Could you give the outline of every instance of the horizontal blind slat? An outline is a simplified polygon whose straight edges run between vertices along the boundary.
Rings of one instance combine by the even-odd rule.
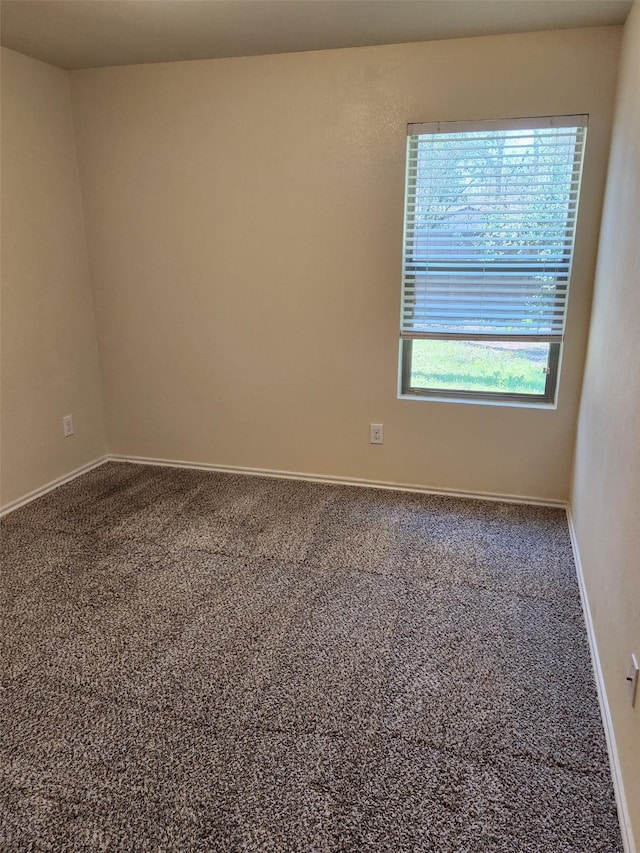
[[[490,131],[508,133],[519,130],[548,129],[556,129],[586,127],[589,116],[581,114],[568,116],[550,116],[504,119],[492,119],[466,122],[462,121],[415,123],[407,125],[408,135],[422,134],[453,133],[474,133]]]
[[[559,343],[563,340],[561,335],[545,334],[510,334],[506,333],[502,334],[486,333],[478,332],[480,333],[468,333],[464,339],[473,340],[498,341],[529,342],[536,342]],[[419,332],[402,332],[400,337],[404,340],[458,340],[461,335],[454,333],[433,333],[427,334]]]

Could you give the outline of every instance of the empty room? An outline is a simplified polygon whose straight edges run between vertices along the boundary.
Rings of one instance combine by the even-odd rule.
[[[383,853],[638,853],[640,837],[640,0],[1,0],[0,851],[229,851]]]

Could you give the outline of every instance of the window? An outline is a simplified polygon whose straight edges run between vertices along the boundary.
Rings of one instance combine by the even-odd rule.
[[[587,119],[586,115],[464,123],[409,124],[408,131],[401,325],[401,394],[406,395],[554,404],[565,324]]]

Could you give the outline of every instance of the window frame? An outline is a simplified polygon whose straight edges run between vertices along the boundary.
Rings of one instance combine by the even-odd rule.
[[[417,387],[411,384],[413,340],[438,340],[438,336],[417,335],[413,338],[401,332],[399,362],[399,380],[398,397],[408,399],[435,399],[456,401],[556,407],[564,337],[560,340],[548,340],[549,348],[544,392],[540,394],[466,390],[462,389]],[[581,192],[582,172],[584,165],[584,149],[588,124],[588,115],[579,115],[575,119],[581,119],[585,134],[581,152],[576,149],[573,156],[580,159],[572,245],[566,247],[565,252],[569,257],[568,275],[557,278],[558,282],[564,280],[569,291],[573,263]],[[528,122],[534,123],[540,119],[533,117],[528,119],[479,121],[463,122],[471,133],[502,124],[504,128],[514,124],[525,129]],[[497,341],[518,340],[518,336],[480,335],[461,335],[445,337],[449,340],[472,341]],[[417,176],[409,178],[409,160],[405,166],[405,193],[404,206],[405,228],[409,202],[408,192],[411,181],[416,182]],[[407,266],[417,266],[414,258],[406,254],[406,240],[403,236],[402,266],[404,282]],[[566,318],[568,307],[568,294],[563,310]],[[404,283],[402,289],[403,298],[401,311],[404,307]],[[461,122],[445,122],[452,126]],[[567,119],[571,116],[549,118]]]
[[[429,388],[415,387],[410,384],[412,360],[413,339],[401,339],[401,363],[399,396],[424,399],[445,398],[455,400],[486,402],[497,402],[521,404],[536,404],[555,405],[558,383],[562,344],[558,342],[549,342],[549,351],[544,394],[521,394],[506,392],[475,391],[443,388]],[[461,337],[456,340],[465,341],[479,340],[476,338],[465,338]]]

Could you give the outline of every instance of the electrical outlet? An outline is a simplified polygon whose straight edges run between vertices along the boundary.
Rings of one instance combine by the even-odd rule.
[[[64,436],[67,437],[72,436],[74,433],[73,422],[71,414],[63,417],[63,428]]]
[[[370,444],[384,444],[383,429],[383,424],[375,424],[371,423],[370,426]]]
[[[632,707],[635,707],[639,675],[639,667],[638,660],[635,654],[631,654],[631,658],[627,678],[629,696]]]

